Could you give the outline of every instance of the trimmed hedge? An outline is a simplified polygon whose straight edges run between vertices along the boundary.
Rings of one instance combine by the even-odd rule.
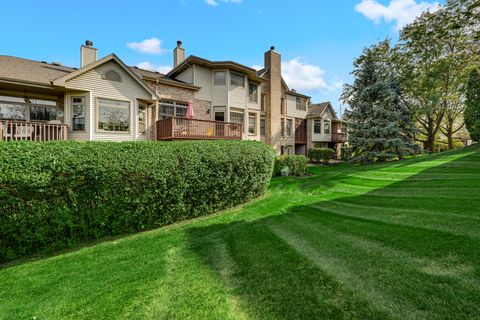
[[[317,163],[321,161],[325,164],[328,164],[331,159],[333,159],[335,152],[336,151],[330,148],[312,148],[308,150],[308,156],[310,160],[310,162],[317,162]]]
[[[159,227],[174,222],[204,215],[245,202],[264,193],[272,175],[274,156],[272,148],[262,142],[240,141],[194,141],[190,142],[128,142],[124,143],[104,142],[56,142],[48,143],[14,142],[0,143],[0,261],[7,261],[31,254],[50,252],[79,244],[83,241]]]
[[[298,176],[304,176],[306,172],[307,162],[307,158],[302,155],[284,155],[280,156],[277,156],[275,161],[274,172],[275,177],[281,175],[281,171],[286,165],[289,169],[289,175]]]

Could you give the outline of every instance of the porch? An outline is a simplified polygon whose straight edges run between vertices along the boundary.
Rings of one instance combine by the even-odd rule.
[[[242,140],[243,131],[242,124],[236,123],[217,121],[209,120],[191,119],[176,117],[169,117],[156,122],[157,130],[157,140]]]
[[[64,124],[60,124],[44,122],[9,121],[0,120],[0,141],[54,141],[67,140],[67,126]]]

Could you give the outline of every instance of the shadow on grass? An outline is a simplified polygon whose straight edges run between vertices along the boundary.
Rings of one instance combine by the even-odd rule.
[[[480,314],[480,216],[478,212],[480,200],[476,195],[480,187],[480,154],[468,152],[466,156],[423,171],[398,182],[359,196],[345,197],[292,208],[284,215],[274,216],[251,222],[236,222],[188,229],[189,246],[226,286],[230,295],[239,300],[240,308],[254,319],[474,319]],[[460,181],[455,177],[465,175],[465,171],[471,170],[471,176],[464,176]],[[401,166],[418,162],[417,158],[411,159]],[[449,157],[452,152],[438,157]]]

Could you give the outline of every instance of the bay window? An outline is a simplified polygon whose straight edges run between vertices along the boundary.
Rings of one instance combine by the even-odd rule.
[[[245,86],[245,78],[243,75],[231,72],[230,75],[230,79],[231,85],[243,87]]]
[[[321,134],[321,120],[314,120],[314,134]]]
[[[331,125],[329,120],[324,120],[324,134],[330,134],[331,132]]]
[[[258,86],[259,85],[250,83],[249,86],[249,102],[256,103],[258,103]]]

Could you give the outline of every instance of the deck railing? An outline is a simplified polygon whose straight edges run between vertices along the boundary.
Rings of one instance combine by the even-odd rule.
[[[241,140],[243,131],[242,129],[242,125],[243,124],[208,120],[192,119],[172,117],[157,121],[157,140],[172,140],[177,139],[196,140]]]
[[[63,124],[51,124],[43,122],[8,121],[0,120],[0,141],[52,141],[67,140],[67,126]]]
[[[332,133],[332,142],[339,143],[347,142],[348,138],[347,134],[345,133]]]

